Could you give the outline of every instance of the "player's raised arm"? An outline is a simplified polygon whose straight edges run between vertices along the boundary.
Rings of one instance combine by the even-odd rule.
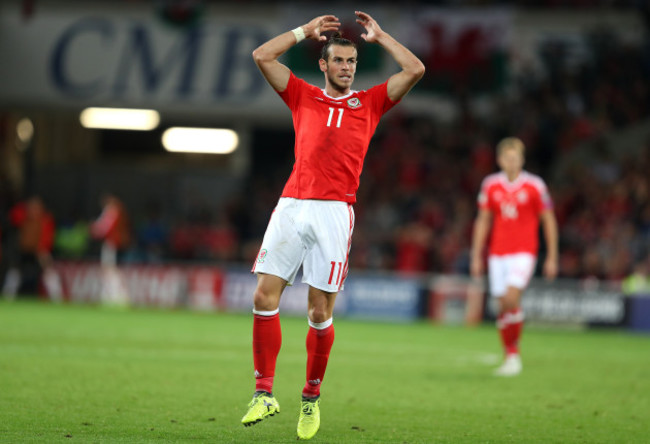
[[[279,62],[278,58],[294,45],[306,38],[318,41],[325,41],[326,37],[321,33],[329,31],[334,31],[339,29],[340,25],[338,18],[332,15],[323,15],[313,19],[308,23],[297,28],[279,35],[263,44],[254,50],[252,54],[256,64],[270,85],[277,91],[281,92],[286,89],[290,75],[290,70],[284,65]]]
[[[388,97],[393,101],[397,101],[404,97],[413,86],[421,79],[425,72],[425,68],[423,64],[413,53],[387,33],[383,31],[376,21],[368,14],[360,11],[355,11],[357,18],[356,22],[363,26],[367,31],[360,36],[367,42],[373,42],[378,44],[384,48],[394,59],[403,70],[389,78],[387,89]]]

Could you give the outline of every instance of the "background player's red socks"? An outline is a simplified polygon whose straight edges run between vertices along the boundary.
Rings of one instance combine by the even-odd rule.
[[[497,321],[497,326],[499,330],[501,339],[506,355],[515,354],[519,353],[518,345],[523,325],[523,312],[520,307],[508,311],[498,316]]]
[[[307,358],[306,381],[302,394],[305,397],[313,398],[320,396],[320,388],[326,369],[331,348],[334,341],[334,328],[332,324],[332,318],[322,323],[312,323],[310,320],[310,327],[306,338]]]
[[[254,312],[253,331],[253,354],[255,370],[256,386],[256,391],[265,391],[271,393],[272,389],[277,357],[280,350],[282,341],[281,328],[278,310],[270,312]]]
[[[524,320],[522,308],[518,308],[510,310],[509,335],[509,342],[506,348],[506,354],[519,354],[519,350],[518,347]]]

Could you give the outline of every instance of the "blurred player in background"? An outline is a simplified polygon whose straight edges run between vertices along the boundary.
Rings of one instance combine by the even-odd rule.
[[[128,304],[128,297],[125,286],[118,271],[117,266],[120,254],[127,248],[130,242],[130,225],[128,216],[125,206],[119,198],[112,194],[105,194],[102,198],[102,211],[99,217],[91,224],[90,232],[93,237],[102,241],[100,260],[102,268],[102,281],[101,300],[105,305],[124,306]]]
[[[499,307],[497,323],[505,353],[505,361],[494,373],[500,376],[513,376],[519,374],[522,368],[518,345],[523,325],[524,317],[521,307],[521,296],[535,270],[537,258],[539,221],[541,220],[546,244],[546,257],[543,268],[544,275],[549,279],[555,279],[558,269],[558,240],[557,223],[552,209],[553,205],[545,183],[541,178],[523,170],[525,146],[518,138],[510,137],[502,140],[497,147],[497,160],[501,171],[487,176],[482,183],[478,199],[478,214],[474,225],[471,254],[471,275],[478,278],[484,274],[483,251],[493,222],[489,247],[488,268],[491,297],[498,297]]]
[[[111,194],[107,194],[102,197],[102,211],[99,217],[91,224],[90,231],[93,237],[102,241],[100,257],[100,261],[103,266],[116,266],[118,262],[118,255],[129,245],[130,239],[129,222],[127,213],[123,203],[119,198]]]
[[[253,268],[259,279],[254,296],[253,349],[256,384],[256,391],[242,422],[247,427],[281,411],[272,391],[276,360],[281,344],[279,309],[280,297],[286,285],[291,285],[301,265],[303,269],[303,281],[309,285],[308,300],[307,369],[297,433],[300,439],[309,439],[315,435],[320,425],[320,389],[334,338],[332,316],[337,292],[341,290],[348,271],[348,256],[354,223],[353,209],[364,159],[369,143],[381,116],[399,102],[424,74],[424,66],[416,56],[381,29],[375,20],[367,14],[356,11],[357,22],[366,29],[361,36],[366,42],[379,44],[401,66],[401,71],[391,77],[384,83],[364,91],[351,90],[357,64],[357,47],[337,32],[328,39],[322,33],[340,29],[339,19],[331,15],[316,17],[308,23],[271,39],[253,52],[255,62],[267,81],[292,111],[295,134],[295,165],[267,228],[260,251]],[[325,43],[318,64],[326,82],[324,89],[309,84],[295,76],[278,58],[293,46],[306,38]]]
[[[9,213],[10,224],[17,229],[17,248],[10,260],[10,268],[7,273],[3,288],[3,292],[7,297],[12,298],[19,294],[34,296],[39,293],[41,283],[46,286],[51,295],[56,297],[60,296],[60,286],[57,276],[51,271],[52,261],[52,250],[55,232],[55,220],[39,196],[33,196],[25,201],[21,201],[12,207]]]

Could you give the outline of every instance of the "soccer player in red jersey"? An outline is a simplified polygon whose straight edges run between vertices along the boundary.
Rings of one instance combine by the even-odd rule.
[[[332,318],[336,295],[342,288],[348,272],[348,256],[354,223],[353,209],[364,159],[372,136],[382,115],[399,102],[424,74],[424,66],[418,58],[382,29],[370,15],[356,10],[356,21],[366,29],[361,36],[366,42],[378,44],[391,55],[402,69],[383,83],[363,91],[351,90],[357,66],[357,51],[355,45],[337,32],[328,39],[322,33],[340,29],[339,19],[332,15],[319,16],[304,25],[275,37],[254,50],[253,58],[266,80],[292,111],[295,134],[295,161],[292,172],[269,222],[260,251],[252,270],[257,274],[258,282],[254,295],[253,350],[256,384],[256,392],[242,421],[247,427],[281,411],[272,391],[276,360],[281,344],[281,333],[278,307],[283,289],[292,283],[301,264],[303,268],[303,281],[309,285],[306,381],[302,393],[302,404],[297,430],[299,439],[310,439],[318,430],[320,423],[320,389],[334,338]],[[319,67],[324,76],[325,88],[320,88],[309,84],[294,75],[289,68],[278,61],[279,56],[304,39],[324,42]]]
[[[478,199],[478,214],[474,225],[471,254],[471,273],[473,277],[481,277],[484,271],[482,254],[491,228],[491,236],[489,245],[488,270],[491,296],[498,298],[499,308],[497,323],[505,353],[505,361],[494,373],[500,376],[513,376],[521,373],[522,365],[518,348],[524,317],[520,304],[521,297],[534,271],[538,253],[538,232],[540,219],[542,224],[547,250],[543,273],[549,280],[556,277],[558,269],[558,243],[557,224],[553,210],[553,204],[544,181],[539,177],[523,170],[525,146],[518,138],[510,137],[502,140],[497,147],[497,161],[502,171],[487,176],[482,183]]]

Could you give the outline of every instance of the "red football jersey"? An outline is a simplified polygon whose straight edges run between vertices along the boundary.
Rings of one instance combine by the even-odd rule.
[[[291,175],[283,190],[282,197],[305,199],[336,200],[354,204],[365,157],[371,139],[382,115],[397,103],[390,100],[387,95],[387,81],[366,91],[352,91],[343,97],[333,98],[327,95],[324,90],[309,84],[291,73],[287,88],[279,94],[292,112],[295,134],[295,161]]]
[[[490,255],[501,255],[526,252],[536,255],[538,251],[538,239],[539,217],[544,210],[552,208],[553,204],[544,181],[539,177],[523,170],[514,182],[509,182],[505,173],[501,172],[488,175],[483,181],[478,198],[479,208],[493,212],[493,224],[489,248]]]

